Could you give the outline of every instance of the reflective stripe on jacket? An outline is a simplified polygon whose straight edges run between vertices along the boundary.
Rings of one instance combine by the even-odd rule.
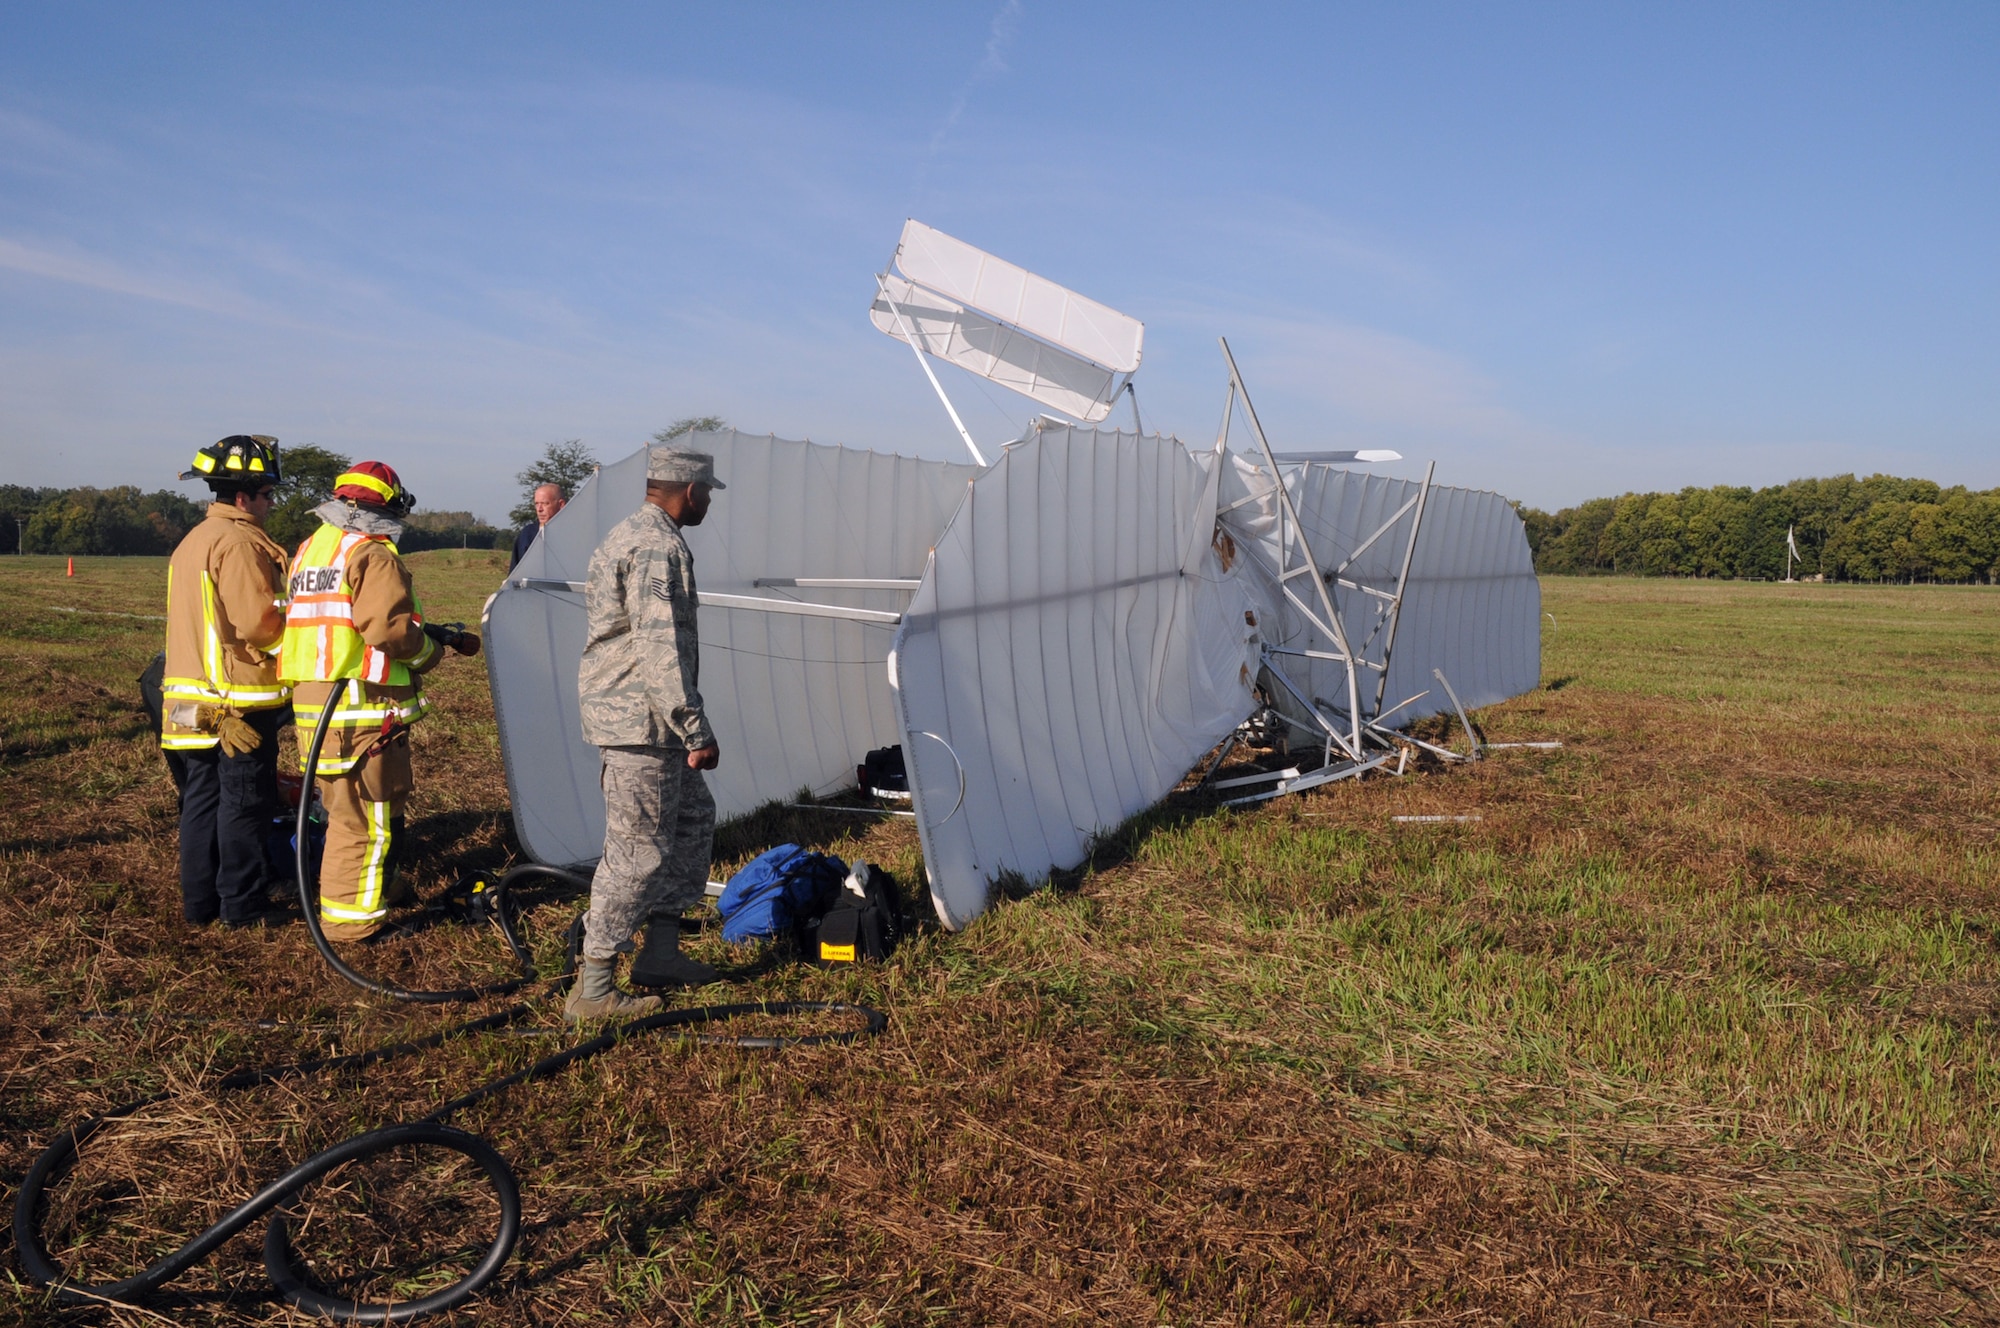
[[[422,632],[422,613],[395,545],[383,536],[346,531],[328,523],[302,545],[290,569],[292,593],[280,659],[280,676],[296,686],[293,702],[302,752],[327,700],[337,697],[328,740],[317,769],[323,775],[349,772],[367,749],[367,736],[417,721],[427,708],[416,677],[436,661],[440,648]],[[379,585],[361,586],[357,568],[372,563]],[[363,630],[371,621],[388,645],[374,643]],[[357,624],[357,595],[372,599]]]
[[[281,638],[285,607],[283,551],[246,512],[217,502],[175,550],[168,568],[166,667],[161,688],[166,709],[160,744],[168,749],[204,749],[217,745],[217,735],[195,728],[188,708],[204,706],[248,711],[281,707],[291,692],[280,679],[273,651]],[[174,719],[178,707],[183,723]]]
[[[349,558],[360,545],[377,541],[395,552],[395,546],[383,536],[368,536],[324,524],[301,547],[291,569],[291,594],[279,672],[286,681],[333,681],[357,677],[372,683],[409,687],[414,677],[405,663],[366,641],[355,625],[354,589],[348,578]],[[421,605],[413,616],[421,626]]]

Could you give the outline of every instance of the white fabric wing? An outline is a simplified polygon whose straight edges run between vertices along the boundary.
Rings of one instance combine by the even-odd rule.
[[[866,751],[899,742],[897,715],[884,668],[893,632],[882,624],[717,606],[712,595],[797,600],[897,613],[910,592],[889,589],[787,588],[754,585],[766,578],[908,579],[915,578],[976,468],[726,431],[692,435],[685,444],[715,454],[717,474],[730,486],[716,497],[704,524],[685,530],[702,596],[700,681],[705,707],[721,747],[721,766],[707,777],[724,818],[809,788],[825,792],[853,782],[855,765]],[[539,862],[570,864],[592,861],[601,854],[604,823],[597,750],[581,741],[576,676],[585,634],[582,595],[562,587],[585,580],[591,555],[606,533],[644,500],[645,449],[600,471],[555,518],[487,608],[487,657],[517,833],[524,849]]]
[[[907,221],[890,272],[882,276],[870,316],[878,330],[1088,423],[1103,419],[1141,362],[1144,327],[1137,320],[916,221]]]
[[[876,328],[907,343],[906,326],[922,351],[1027,396],[1051,408],[1092,423],[1107,415],[1130,375],[1117,373],[1030,337],[1015,328],[891,274],[882,278],[883,286],[870,310]]]
[[[960,928],[986,907],[989,882],[1008,872],[1032,881],[1083,861],[1092,839],[1160,799],[1251,710],[1257,638],[1245,615],[1253,602],[1210,547],[1216,496],[1201,465],[1174,439],[1051,428],[1007,449],[999,463],[978,478],[942,536],[897,636],[892,674],[903,717],[905,757],[936,908],[946,927]]]
[[[917,221],[907,220],[895,255],[895,268],[908,280],[966,306],[1013,325],[1061,349],[1116,373],[1131,374],[1140,366],[1144,327],[1139,321]]]

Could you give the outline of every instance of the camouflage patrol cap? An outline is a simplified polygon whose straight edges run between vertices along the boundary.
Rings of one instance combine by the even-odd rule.
[[[727,487],[714,475],[714,460],[711,454],[676,448],[654,448],[649,451],[647,480],[674,483],[704,483],[717,491]]]

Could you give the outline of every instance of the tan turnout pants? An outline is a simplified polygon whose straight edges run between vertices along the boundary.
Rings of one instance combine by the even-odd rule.
[[[351,941],[366,938],[380,929],[386,916],[406,804],[414,786],[408,731],[404,730],[389,739],[372,745],[350,772],[337,777],[321,776],[317,784],[329,818],[319,879],[320,913],[324,931],[330,939]]]

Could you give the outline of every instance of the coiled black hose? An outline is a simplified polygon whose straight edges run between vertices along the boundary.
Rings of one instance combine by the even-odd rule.
[[[335,972],[357,987],[400,1001],[422,1004],[461,1003],[496,995],[512,994],[539,978],[527,950],[515,930],[507,905],[507,892],[514,882],[528,876],[547,876],[586,888],[589,880],[565,869],[532,863],[519,864],[504,875],[494,890],[493,916],[521,968],[521,976],[492,984],[444,990],[413,990],[362,974],[343,961],[326,938],[319,916],[317,895],[307,869],[308,819],[317,776],[317,763],[341,693],[348,686],[359,687],[359,681],[342,681],[326,698],[301,762],[303,782],[295,827],[295,872],[304,923],[318,952]]]
[[[548,1077],[640,1034],[752,1015],[853,1014],[864,1019],[861,1028],[788,1038],[699,1035],[695,1041],[771,1049],[850,1042],[882,1032],[887,1016],[870,1008],[837,1003],[785,1001],[743,1003],[663,1011],[631,1021],[455,1098],[424,1118],[359,1134],[304,1160],[179,1249],[134,1276],[113,1283],[85,1286],[70,1283],[50,1256],[39,1232],[47,1192],[74,1164],[83,1144],[109,1123],[163,1100],[163,1094],[134,1101],[68,1128],[41,1152],[24,1177],[13,1212],[13,1236],[23,1269],[36,1285],[50,1288],[59,1302],[81,1305],[128,1302],[160,1288],[256,1220],[268,1214],[263,1251],[266,1273],[286,1301],[309,1313],[351,1323],[402,1323],[462,1304],[491,1282],[508,1260],[520,1235],[519,1183],[503,1157],[481,1137],[445,1124],[448,1117],[520,1084]],[[499,1219],[483,1258],[463,1278],[422,1298],[384,1304],[331,1296],[307,1284],[298,1272],[282,1203],[341,1165],[398,1149],[440,1148],[461,1153],[477,1164],[498,1201]],[[219,1081],[218,1089],[240,1089],[328,1069],[355,1068],[440,1045],[451,1038],[506,1025],[531,1007],[526,1002],[420,1039],[351,1055],[237,1072]],[[574,975],[567,973],[554,984],[560,990]]]
[[[36,1285],[49,1288],[59,1302],[81,1305],[130,1302],[162,1287],[267,1213],[263,1254],[266,1273],[284,1300],[309,1313],[348,1323],[402,1323],[464,1304],[502,1270],[520,1236],[519,1182],[503,1157],[481,1137],[446,1124],[448,1117],[522,1083],[552,1075],[640,1034],[752,1015],[854,1014],[864,1019],[859,1029],[794,1037],[736,1037],[700,1034],[696,1042],[766,1049],[851,1042],[881,1033],[887,1017],[874,1009],[837,1003],[784,1001],[740,1003],[660,1011],[615,1027],[597,1037],[537,1061],[522,1071],[489,1081],[418,1120],[364,1132],[309,1157],[175,1251],[130,1278],[90,1287],[71,1283],[49,1255],[39,1229],[48,1190],[73,1167],[84,1144],[108,1124],[162,1100],[164,1094],[143,1098],[69,1127],[44,1149],[24,1177],[13,1209],[13,1236],[23,1269]],[[327,1295],[300,1277],[282,1203],[344,1164],[400,1149],[435,1148],[461,1153],[477,1165],[498,1201],[499,1219],[484,1256],[462,1279],[421,1298],[384,1304]],[[320,954],[337,973],[358,987],[401,1001],[423,1004],[455,1003],[521,990],[538,976],[506,910],[506,890],[522,876],[543,875],[586,887],[589,881],[564,869],[529,863],[513,867],[495,887],[494,915],[523,975],[497,984],[438,991],[410,989],[370,978],[343,962],[325,937],[306,864],[307,822],[320,752],[335,709],[338,690],[328,697],[301,764],[305,775],[296,827],[295,866],[305,923]],[[504,1027],[534,1007],[526,1001],[425,1037],[360,1053],[237,1072],[218,1081],[218,1090],[238,1090],[319,1071],[361,1067],[438,1046],[455,1037]],[[551,994],[562,994],[574,978],[581,948],[582,914],[570,927],[564,971],[551,982]]]

